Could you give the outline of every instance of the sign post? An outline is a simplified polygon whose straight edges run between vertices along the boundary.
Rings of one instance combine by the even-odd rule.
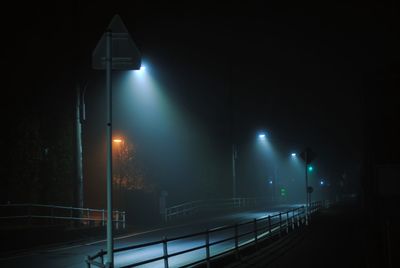
[[[315,159],[316,155],[308,146],[304,151],[300,153],[300,157],[302,158],[305,163],[305,178],[306,206],[306,214],[308,218],[308,216],[309,208],[311,200],[311,194],[313,190],[312,187],[309,187],[308,178],[308,165]]]
[[[107,255],[106,267],[112,268],[114,266],[113,243],[113,215],[112,192],[112,70],[140,70],[141,60],[140,54],[121,19],[117,14],[113,18],[95,49],[92,56],[92,68],[106,71],[107,108],[107,139],[106,137],[107,145],[107,174],[106,178],[107,182]]]

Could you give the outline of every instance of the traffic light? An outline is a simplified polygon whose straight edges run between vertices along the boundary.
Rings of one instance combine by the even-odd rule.
[[[280,191],[281,196],[286,196],[286,189],[285,188],[281,188]]]
[[[311,172],[313,171],[313,166],[310,165],[308,168],[308,171]]]

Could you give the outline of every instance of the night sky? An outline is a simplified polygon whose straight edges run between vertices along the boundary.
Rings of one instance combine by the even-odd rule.
[[[53,3],[35,3],[9,9],[15,18],[6,21],[6,48],[2,60],[7,70],[7,86],[3,86],[2,109],[6,124],[11,127],[2,140],[3,146],[9,153],[22,135],[21,124],[22,118],[34,125],[35,120],[39,120],[45,143],[52,144],[63,141],[57,137],[72,135],[75,89],[76,82],[89,81],[86,101],[87,117],[84,128],[85,172],[87,189],[103,181],[105,173],[102,142],[105,136],[105,105],[104,72],[91,70],[91,54],[107,25],[115,14],[120,15],[142,54],[143,62],[148,65],[169,103],[190,127],[179,126],[180,134],[174,137],[174,131],[167,132],[165,141],[176,144],[166,146],[161,157],[165,162],[150,163],[147,169],[149,176],[163,188],[168,188],[167,183],[185,184],[191,191],[201,186],[195,179],[201,169],[193,162],[210,161],[210,154],[220,161],[213,176],[222,178],[214,187],[226,187],[218,192],[228,197],[230,189],[230,147],[233,141],[238,144],[239,156],[241,160],[259,130],[264,129],[282,153],[299,152],[308,145],[318,154],[315,163],[321,175],[337,181],[345,171],[351,177],[352,183],[356,186],[363,157],[364,125],[367,108],[364,104],[366,92],[375,88],[378,73],[382,72],[387,52],[388,19],[396,13],[389,5],[370,2],[360,5],[352,2],[327,4],[323,6],[283,6],[235,4],[202,6],[142,5],[132,1],[125,3],[112,2],[107,4],[58,1]],[[138,143],[138,152],[143,151],[143,162],[156,159],[152,153],[146,154],[142,148],[152,137],[143,132],[125,129],[127,122],[136,122],[124,116],[123,104],[117,103],[115,107],[115,129],[137,140],[143,140],[142,147]],[[172,160],[166,154],[173,146],[191,157]],[[99,206],[104,201],[94,201],[102,189],[87,191],[88,205]],[[190,199],[190,194],[172,188],[168,190],[183,201]],[[115,101],[125,98],[116,91]],[[247,177],[244,166],[239,176]]]

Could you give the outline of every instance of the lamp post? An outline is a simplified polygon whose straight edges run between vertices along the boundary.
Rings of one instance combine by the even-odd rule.
[[[107,192],[107,258],[106,267],[114,267],[113,242],[113,221],[112,213],[113,209],[112,198],[112,89],[112,70],[139,70],[141,65],[141,57],[139,51],[130,36],[126,28],[119,15],[115,15],[108,26],[106,31],[97,45],[92,56],[92,65],[94,69],[102,70],[106,70],[107,109],[107,120],[106,124],[107,132],[107,136],[106,140],[107,144],[107,174],[106,178]]]

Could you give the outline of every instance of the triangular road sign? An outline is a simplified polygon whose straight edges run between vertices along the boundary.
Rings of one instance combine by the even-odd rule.
[[[141,56],[139,51],[129,34],[126,27],[123,22],[119,15],[115,15],[111,21],[108,27],[112,33],[112,70],[136,70],[140,69],[141,63]],[[106,33],[103,33],[101,38],[92,54],[92,65],[93,69],[101,70],[106,69]]]

